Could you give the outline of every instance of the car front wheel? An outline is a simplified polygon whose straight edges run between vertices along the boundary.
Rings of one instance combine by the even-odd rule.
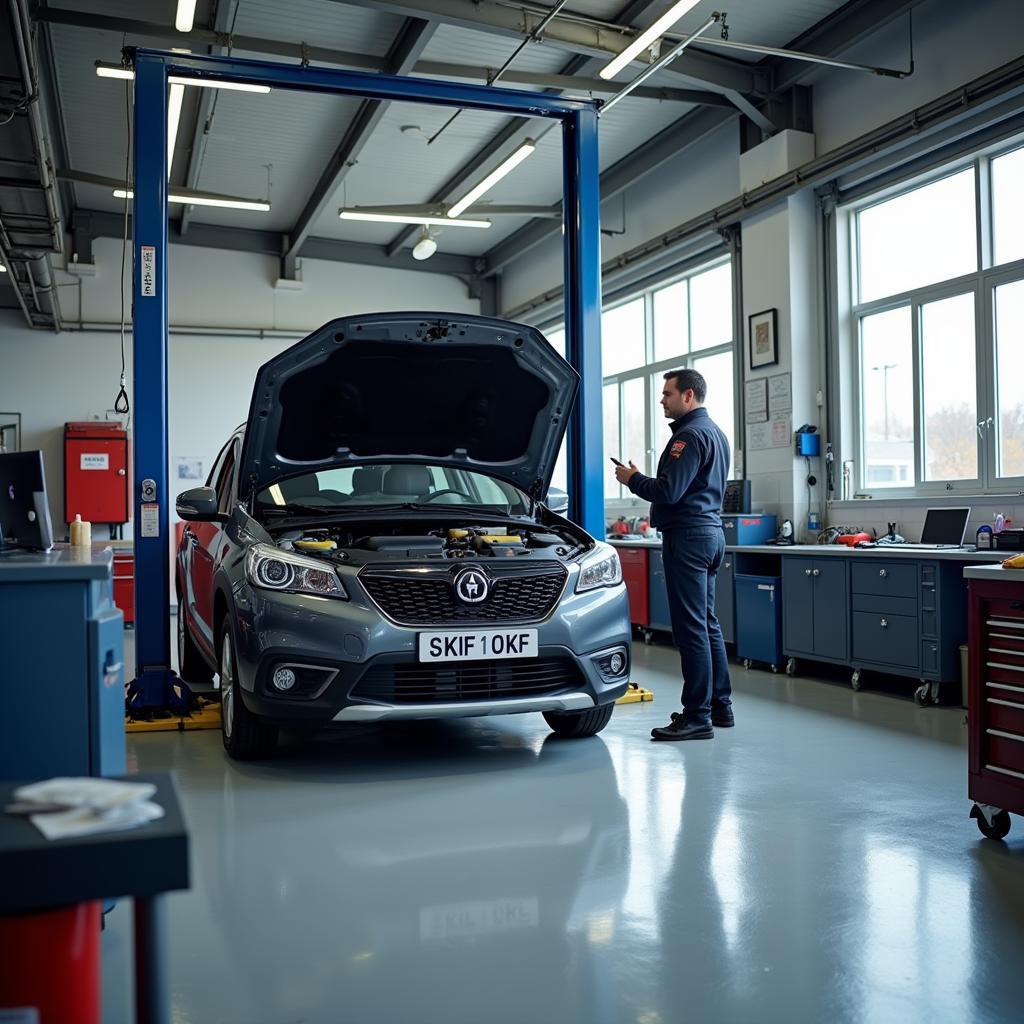
[[[226,619],[222,625],[219,644],[220,657],[221,729],[224,748],[233,759],[246,760],[268,757],[276,746],[277,728],[262,721],[245,707],[240,695],[230,622]]]
[[[596,735],[605,728],[612,716],[615,705],[611,703],[580,711],[564,712],[544,712],[543,715],[550,728],[559,736],[569,738],[578,738]]]

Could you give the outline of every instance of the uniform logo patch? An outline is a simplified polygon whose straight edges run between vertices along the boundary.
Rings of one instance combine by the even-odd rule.
[[[679,459],[682,455],[686,447],[686,441],[676,441],[672,444],[669,455],[674,459]]]

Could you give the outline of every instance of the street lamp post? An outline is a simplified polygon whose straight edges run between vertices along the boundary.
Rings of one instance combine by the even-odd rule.
[[[887,383],[889,370],[894,368],[899,364],[886,364],[872,367],[873,371],[883,371],[884,428],[884,439],[889,441],[889,414],[888,391]]]

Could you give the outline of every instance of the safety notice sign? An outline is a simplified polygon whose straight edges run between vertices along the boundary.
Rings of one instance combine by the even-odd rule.
[[[140,276],[141,286],[141,296],[146,297],[156,297],[156,247],[151,245],[141,245],[140,250],[140,258],[141,272]]]
[[[159,503],[145,503],[141,505],[141,536],[145,538],[152,538],[159,537],[160,533],[159,524]]]

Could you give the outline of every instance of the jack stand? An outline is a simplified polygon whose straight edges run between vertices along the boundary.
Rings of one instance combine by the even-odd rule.
[[[654,695],[652,691],[642,688],[636,683],[631,681],[628,685],[627,692],[615,701],[616,704],[623,704],[653,701]]]

